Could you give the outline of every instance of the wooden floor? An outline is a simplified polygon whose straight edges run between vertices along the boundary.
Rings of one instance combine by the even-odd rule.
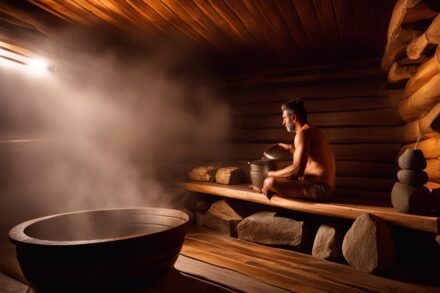
[[[287,250],[260,245],[212,233],[205,229],[195,228],[188,233],[180,256],[173,271],[148,287],[136,288],[136,292],[228,292],[232,291],[255,292],[284,292],[288,291],[303,292],[439,292],[440,288],[436,288],[406,283],[355,271],[349,266],[320,260],[308,255]],[[1,250],[0,255],[0,292],[27,292],[28,289],[15,258],[15,251],[12,247]]]

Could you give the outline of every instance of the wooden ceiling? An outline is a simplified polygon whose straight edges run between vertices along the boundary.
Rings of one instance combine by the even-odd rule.
[[[10,1],[0,0],[0,25],[10,27],[0,31],[4,36],[15,26],[11,33],[29,34],[33,30],[40,34],[49,35],[55,25],[62,23],[77,25],[90,29],[98,28],[107,30],[112,33],[118,31],[136,40],[148,39],[152,36],[185,42],[229,60],[230,63],[245,62],[300,64],[310,64],[335,62],[346,60],[381,57],[386,41],[386,34],[395,0],[210,0],[48,0]]]

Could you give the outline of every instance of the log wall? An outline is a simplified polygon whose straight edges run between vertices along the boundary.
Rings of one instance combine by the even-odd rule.
[[[388,72],[388,82],[405,81],[404,90],[398,98],[398,110],[401,118],[406,121],[404,140],[406,144],[402,146],[400,153],[409,148],[417,148],[422,150],[427,160],[427,166],[425,170],[429,176],[429,181],[426,186],[431,189],[440,187],[440,69],[440,13],[431,11],[427,11],[419,15],[425,22],[405,21],[415,5],[425,5],[424,0],[413,1],[399,0],[394,10],[392,19],[401,19],[400,23],[391,21],[389,31],[397,32],[409,27],[417,27],[414,37],[407,40],[403,47],[402,54],[395,55],[385,54],[382,60],[382,65],[393,64],[393,67],[383,66]],[[398,68],[401,72],[403,67],[408,67],[408,60],[412,60],[412,73],[396,78]],[[389,38],[387,48],[396,47],[397,38]]]
[[[282,125],[280,108],[282,103],[296,96],[301,96],[309,113],[309,122],[323,131],[331,142],[337,161],[337,193],[342,196],[365,198],[383,201],[389,200],[389,194],[396,177],[396,158],[402,144],[413,142],[415,130],[408,131],[398,112],[395,90],[381,90],[386,83],[386,77],[380,69],[378,60],[368,60],[356,63],[298,69],[293,72],[289,71],[267,72],[231,78],[221,86],[226,99],[231,105],[233,116],[230,137],[230,144],[222,147],[225,152],[224,160],[231,160],[235,163],[260,158],[264,150],[273,143],[281,142],[292,143],[294,138]],[[402,94],[402,89],[396,95]]]

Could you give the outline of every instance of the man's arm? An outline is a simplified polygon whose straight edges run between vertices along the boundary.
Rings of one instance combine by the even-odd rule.
[[[278,145],[282,148],[291,152],[293,156],[295,150],[295,146],[292,144],[278,143]]]
[[[310,143],[309,132],[305,130],[297,134],[297,144],[293,154],[293,160],[292,164],[282,169],[275,171],[270,171],[267,176],[294,178],[302,177],[304,174],[308,159],[309,147]]]

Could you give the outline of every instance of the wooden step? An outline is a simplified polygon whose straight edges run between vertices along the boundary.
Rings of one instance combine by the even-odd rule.
[[[280,196],[273,196],[270,201],[264,195],[249,190],[246,185],[230,185],[226,186],[214,183],[196,182],[183,182],[178,184],[178,186],[188,191],[216,195],[264,204],[281,208],[314,214],[335,217],[350,219],[355,219],[361,215],[366,213],[373,214],[391,223],[413,229],[420,230],[436,234],[439,234],[440,221],[440,217],[426,216],[400,213],[390,206],[381,206],[365,204],[341,203],[343,202],[320,203],[282,197]],[[353,194],[353,198],[356,198],[356,194]]]
[[[436,289],[426,286],[417,286],[407,283],[396,281],[357,271],[349,266],[321,260],[305,254],[287,250],[265,246],[224,236],[199,232],[187,233],[181,254],[186,256],[233,271],[250,276],[264,283],[291,291],[298,292],[405,292],[430,292]]]

